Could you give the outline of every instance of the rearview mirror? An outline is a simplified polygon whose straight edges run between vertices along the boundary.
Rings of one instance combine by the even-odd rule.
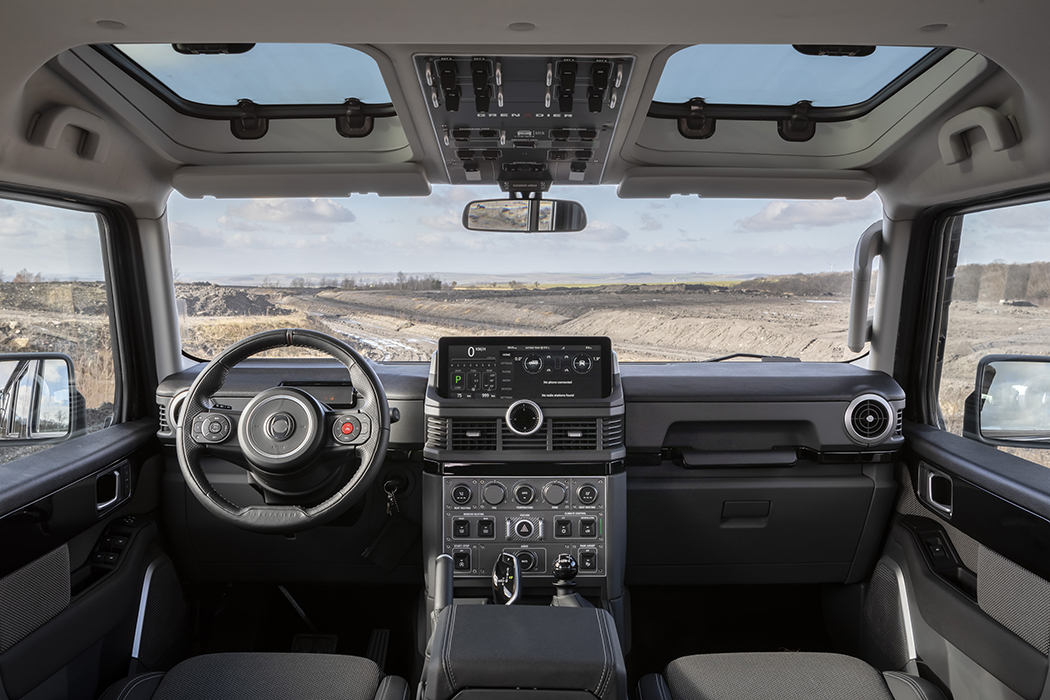
[[[55,353],[18,353],[14,354],[0,354],[0,444],[7,445],[35,444],[47,441],[55,442],[67,439],[83,424],[84,404],[76,390],[72,360],[66,355]]]
[[[976,392],[967,402],[964,420],[964,434],[985,444],[1037,448],[1050,448],[1050,357],[1006,355],[990,355],[981,359],[978,366]]]
[[[575,232],[583,230],[587,224],[586,215],[582,205],[577,202],[568,200],[513,199],[496,199],[470,202],[464,210],[463,223],[465,229],[479,231],[532,233]]]

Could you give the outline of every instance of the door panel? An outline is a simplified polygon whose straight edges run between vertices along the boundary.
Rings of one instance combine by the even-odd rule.
[[[20,699],[91,700],[109,683],[127,674],[145,573],[150,563],[164,556],[158,544],[158,527],[152,516],[156,513],[162,464],[155,437],[156,422],[148,419],[105,429],[0,467],[0,553],[0,698]]]
[[[883,554],[900,568],[904,586],[902,609],[909,617],[916,666],[946,686],[956,698],[1024,698],[1034,700],[1043,697],[1050,663],[1050,584],[1045,578],[1050,570],[1050,522],[1036,511],[1050,512],[1050,479],[1046,469],[991,448],[931,427],[905,423],[906,467],[898,470],[897,515]],[[921,484],[930,469],[950,479],[950,490],[942,481],[936,501],[950,504],[950,513],[924,502]],[[1041,477],[1047,487],[1033,487],[1033,477]]]

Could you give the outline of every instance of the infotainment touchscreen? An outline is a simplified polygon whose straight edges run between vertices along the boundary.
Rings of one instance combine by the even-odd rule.
[[[438,392],[443,398],[509,400],[525,399],[542,400],[602,399],[609,396],[612,388],[612,358],[611,341],[606,337],[444,337],[439,340],[438,355]]]

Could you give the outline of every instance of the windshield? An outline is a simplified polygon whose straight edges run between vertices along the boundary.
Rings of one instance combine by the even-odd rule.
[[[338,334],[375,360],[429,360],[439,337],[447,335],[609,335],[622,361],[699,361],[735,353],[797,357],[809,361],[843,361],[854,357],[845,346],[853,253],[859,234],[882,213],[876,195],[860,201],[707,200],[694,197],[647,200],[618,199],[614,187],[554,188],[549,197],[581,201],[590,222],[582,233],[522,234],[470,232],[462,228],[462,208],[472,200],[501,195],[482,188],[435,186],[432,196],[419,198],[352,197],[343,199],[193,200],[172,194],[168,211],[183,349],[206,359],[240,338],[268,328],[303,327]]]

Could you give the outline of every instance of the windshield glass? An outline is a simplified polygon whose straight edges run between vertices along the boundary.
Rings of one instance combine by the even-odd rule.
[[[844,56],[830,55],[805,55],[790,45],[698,45],[683,49],[668,58],[654,97],[657,102],[682,103],[698,96],[710,104],[759,105],[791,105],[803,100],[810,101],[814,107],[831,107],[858,104],[871,98],[930,52],[931,48],[897,47],[878,47],[869,55]]]
[[[810,361],[841,361],[854,357],[845,346],[853,253],[859,234],[882,213],[876,195],[860,201],[706,200],[690,196],[651,201],[619,199],[613,187],[553,188],[549,197],[581,201],[590,224],[580,233],[534,234],[469,232],[462,228],[462,208],[470,201],[500,194],[480,188],[436,186],[431,196],[419,198],[352,197],[343,199],[193,200],[172,194],[168,214],[184,351],[206,359],[240,338],[268,328],[305,327],[336,333],[376,360],[428,360],[442,335],[607,335],[623,361],[693,361],[740,353],[797,357]]]

